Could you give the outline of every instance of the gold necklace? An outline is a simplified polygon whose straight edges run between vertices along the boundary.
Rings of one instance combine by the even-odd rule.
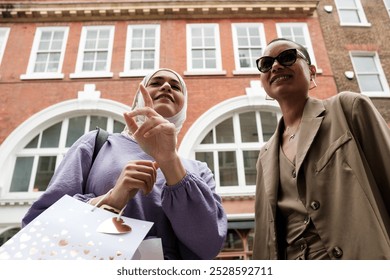
[[[288,140],[289,142],[294,139],[299,128],[299,124],[297,128],[292,134],[289,134],[290,127],[286,127],[285,131],[283,132],[287,134],[288,138]]]

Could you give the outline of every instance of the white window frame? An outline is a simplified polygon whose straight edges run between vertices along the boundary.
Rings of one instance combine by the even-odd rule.
[[[386,76],[384,72],[378,55],[376,52],[360,51],[351,51],[350,53],[350,57],[352,64],[354,68],[355,76],[360,88],[361,89],[360,82],[358,77],[358,73],[354,64],[354,57],[373,57],[374,59],[375,65],[377,69],[377,73],[379,76],[380,81],[383,87],[383,91],[381,92],[365,92],[361,90],[361,92],[361,93],[370,97],[385,97],[390,98],[390,92],[389,85],[387,81]]]
[[[21,75],[20,78],[21,80],[40,79],[63,79],[65,75],[61,72],[63,64],[69,31],[69,27],[64,26],[62,27],[37,27],[31,51],[28,66],[25,74]],[[60,52],[60,58],[58,67],[57,72],[34,72],[35,62],[36,64],[37,55],[42,33],[46,31],[64,31],[64,36]]]
[[[160,54],[160,25],[154,24],[149,24],[145,25],[128,25],[127,32],[126,46],[126,50],[124,66],[124,71],[119,74],[120,77],[142,77],[146,75],[152,71],[159,68]],[[155,29],[155,45],[153,50],[155,51],[155,55],[154,68],[152,69],[136,69],[130,70],[131,58],[131,54],[132,48],[133,30],[141,28],[144,30],[149,29]],[[144,51],[147,49],[142,47],[140,50]]]
[[[220,43],[220,38],[219,25],[211,23],[209,24],[187,24],[186,29],[187,51],[187,71],[184,72],[185,75],[225,75],[226,71],[222,70],[221,48]],[[193,28],[198,28],[200,27],[211,27],[214,29],[215,39],[214,37],[215,42],[216,62],[216,69],[194,69],[192,65],[192,32]]]
[[[234,49],[235,67],[236,68],[233,72],[233,74],[237,75],[242,74],[258,74],[259,72],[255,64],[254,65],[253,67],[244,68],[240,66],[239,49],[237,31],[238,26],[239,27],[245,27],[249,28],[254,27],[259,29],[260,38],[260,42],[261,44],[257,47],[261,48],[262,52],[260,55],[261,56],[266,46],[266,41],[263,23],[232,23],[232,29],[233,45]]]
[[[309,31],[307,23],[299,22],[295,23],[289,22],[287,23],[277,23],[276,25],[278,37],[281,37],[295,41],[297,41],[296,39],[296,35],[288,36],[282,34],[282,28],[289,28],[293,31],[293,28],[301,28],[304,37],[305,43],[306,44],[302,44],[307,50],[310,56],[311,61],[312,65],[315,65],[319,74],[323,72],[322,70],[317,64],[315,57],[314,52],[311,41],[311,37]]]
[[[4,36],[1,38],[0,39],[0,66],[2,61],[2,60],[5,50],[5,49],[8,39],[10,31],[10,28],[6,27],[0,27],[0,32],[4,32]]]
[[[78,52],[75,72],[70,74],[70,78],[112,78],[114,73],[110,72],[112,59],[114,38],[115,26],[103,25],[101,26],[84,26],[82,29],[79,46]],[[109,41],[109,45],[107,49],[108,54],[107,59],[106,69],[101,71],[82,71],[84,59],[85,46],[86,38],[88,32],[94,30],[105,30],[103,29],[109,30],[110,34]]]
[[[384,4],[389,15],[390,18],[390,0],[384,0]]]
[[[337,0],[335,0],[335,4],[338,11],[339,18],[340,22],[340,26],[355,26],[366,27],[370,27],[371,25],[367,20],[363,7],[360,0],[352,0],[355,2],[356,8],[354,7],[349,7],[340,5]],[[357,11],[360,21],[359,23],[355,23],[343,22],[342,19],[340,12],[344,11],[346,10],[352,10]]]

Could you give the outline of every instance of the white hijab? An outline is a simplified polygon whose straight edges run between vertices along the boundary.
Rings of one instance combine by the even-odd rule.
[[[174,124],[176,128],[176,133],[177,135],[180,131],[186,118],[187,102],[187,88],[185,83],[182,77],[176,72],[170,69],[166,68],[161,68],[144,77],[141,83],[146,87],[151,79],[157,72],[164,71],[168,71],[174,74],[178,79],[181,85],[182,91],[184,95],[184,103],[182,108],[175,116],[165,118],[170,122]],[[144,107],[145,105],[142,94],[139,89],[136,93],[132,106],[132,110]],[[142,125],[145,120],[145,116],[137,116],[136,121],[139,126]],[[125,130],[128,134],[129,131],[126,125]]]

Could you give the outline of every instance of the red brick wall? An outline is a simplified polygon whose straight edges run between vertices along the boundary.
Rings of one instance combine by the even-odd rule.
[[[258,74],[233,76],[233,70],[235,70],[231,22],[252,22],[256,21],[264,23],[267,42],[276,37],[276,22],[307,22],[317,62],[323,73],[317,76],[318,88],[310,92],[313,96],[324,98],[337,93],[333,75],[328,58],[320,26],[317,17],[306,19],[254,19],[230,20],[226,19],[214,20],[188,20],[145,21],[129,22],[125,21],[111,22],[83,22],[36,24],[27,24],[23,23],[10,25],[11,29],[0,70],[0,143],[19,125],[32,115],[50,106],[68,99],[77,98],[77,92],[83,90],[85,83],[96,83],[96,90],[101,91],[102,97],[118,101],[130,105],[139,82],[142,78],[120,78],[119,73],[123,71],[126,45],[127,25],[138,23],[160,23],[161,33],[160,58],[160,66],[174,69],[183,75],[187,68],[186,39],[186,23],[219,23],[222,60],[223,69],[228,74],[220,76],[185,76],[189,92],[189,102],[188,119],[182,130],[181,137],[198,117],[210,108],[226,99],[245,94],[245,89],[250,86],[250,81],[258,79]],[[65,78],[61,80],[40,80],[20,81],[20,75],[26,72],[36,28],[40,26],[55,26],[53,25],[70,26],[63,68]],[[69,74],[75,71],[79,43],[82,25],[115,25],[114,46],[111,69],[114,74],[114,78],[106,79],[70,79]]]

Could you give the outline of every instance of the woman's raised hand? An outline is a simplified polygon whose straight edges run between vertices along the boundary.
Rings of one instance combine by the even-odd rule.
[[[177,142],[175,125],[171,123],[153,109],[153,101],[150,95],[144,85],[140,84],[140,90],[145,103],[145,107],[136,109],[128,113],[123,114],[128,127],[133,136],[144,151],[155,159],[158,163],[170,160],[177,156],[176,151],[176,146]],[[145,116],[145,122],[139,126],[133,118],[137,116]]]

